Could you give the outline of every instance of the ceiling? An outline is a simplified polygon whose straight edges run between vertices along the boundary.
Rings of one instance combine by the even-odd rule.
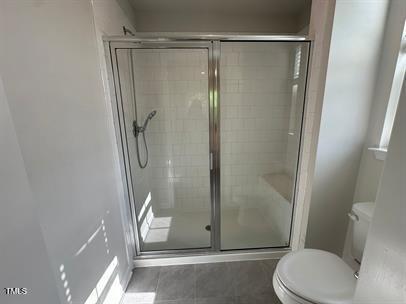
[[[292,16],[296,16],[309,9],[311,4],[311,0],[131,0],[136,11],[139,12],[172,13],[215,13],[229,15],[241,15],[245,14],[256,15],[265,15]]]

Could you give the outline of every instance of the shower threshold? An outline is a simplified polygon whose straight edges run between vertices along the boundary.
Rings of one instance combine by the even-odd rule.
[[[144,267],[177,265],[196,264],[206,263],[227,262],[270,259],[279,259],[291,251],[291,247],[282,247],[278,248],[252,249],[237,250],[215,251],[210,250],[205,252],[196,250],[189,251],[173,253],[143,254],[136,257],[133,262],[134,268]]]

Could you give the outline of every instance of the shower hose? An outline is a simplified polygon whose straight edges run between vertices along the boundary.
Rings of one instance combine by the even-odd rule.
[[[140,155],[139,142],[139,136],[136,136],[136,145],[137,157],[138,163],[141,169],[143,169],[147,166],[148,162],[148,153],[149,155],[148,149],[147,142],[146,142],[145,129],[140,132],[141,133],[142,133],[143,140],[145,148],[146,155],[146,159],[143,165]]]

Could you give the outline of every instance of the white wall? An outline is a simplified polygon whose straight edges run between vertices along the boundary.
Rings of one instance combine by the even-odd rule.
[[[364,147],[363,146],[361,161],[356,182],[356,185],[353,202],[371,202],[375,201],[382,173],[384,166],[384,160],[377,159],[374,152],[367,149],[371,147],[366,143]],[[371,118],[370,123],[374,122]]]
[[[125,25],[126,27],[129,26],[134,28],[135,22],[135,10],[133,5],[130,0],[91,0],[94,2],[92,3],[102,2],[107,3],[109,4],[109,8],[114,12],[114,11],[119,12],[120,15],[123,15],[124,18],[116,19],[114,17],[108,19],[112,20],[116,20],[116,22],[120,21],[124,23],[126,19],[132,23],[122,24],[121,25],[121,26]],[[114,13],[113,15],[110,16],[114,16]]]
[[[403,30],[404,29],[406,13],[406,2],[403,0],[392,0],[390,3],[382,47],[382,53],[380,58],[379,71],[376,81],[373,102],[366,141],[365,143],[354,196],[354,201],[375,201],[384,162],[375,158],[375,154],[367,149],[371,147],[379,147],[388,104],[393,82],[395,70],[400,48]]]
[[[328,250],[340,254],[343,248],[347,223],[347,213],[351,208],[361,155],[368,125],[379,59],[383,33],[386,20],[386,14],[389,1],[384,0],[379,1],[337,0],[335,11],[328,66],[315,171],[307,235],[306,246]]]
[[[294,215],[292,241],[291,245],[293,249],[297,249],[304,248],[307,229],[309,209],[312,190],[315,160],[320,124],[321,110],[323,103],[323,99],[328,58],[329,54],[330,40],[334,14],[335,0],[328,1],[320,0],[312,0],[311,14],[309,27],[302,30],[304,32],[308,31],[309,35],[313,40],[312,49],[313,49],[311,61],[309,68],[310,73],[310,77],[307,84],[304,127],[303,148],[300,161],[296,201],[296,205],[294,211]]]
[[[106,297],[110,301],[117,302],[131,269],[130,260],[126,250],[120,205],[123,199],[112,128],[111,109],[104,94],[92,6],[91,1],[37,1],[33,0],[21,1],[3,0],[0,4],[0,67],[19,146],[24,163],[28,181],[48,252],[49,260],[57,285],[60,298],[66,303],[83,303],[90,297],[89,304]],[[27,251],[24,256],[32,263],[37,263]],[[44,250],[38,240],[38,250]],[[47,286],[50,293],[55,287]],[[118,5],[112,2],[110,8]],[[29,303],[46,303],[46,301],[34,302]]]
[[[258,33],[262,32],[269,33],[297,33],[303,26],[303,18],[298,18],[295,16],[280,16],[276,15],[270,16],[265,14],[259,15],[255,14],[231,14],[223,12],[185,12],[180,9],[176,12],[160,12],[136,11],[136,27],[138,32],[242,32]]]
[[[354,304],[377,303],[406,303],[406,244],[405,240],[406,228],[406,209],[405,204],[406,190],[406,138],[404,134],[406,127],[406,88],[404,84],[402,96],[400,100],[397,114],[383,174],[381,186],[378,193],[375,210],[368,236],[354,299]]]
[[[108,71],[105,49],[105,45],[103,39],[104,36],[119,35],[123,35],[123,26],[135,33],[135,23],[134,14],[131,10],[132,7],[127,0],[98,0],[92,0],[93,11],[100,65],[104,91],[106,109],[107,109],[106,117],[108,125],[111,125],[108,129],[113,147],[113,159],[116,164],[120,162],[120,158],[118,148],[120,141],[116,136],[116,131],[114,127],[113,111],[114,104],[112,100]],[[130,213],[131,214],[129,199],[125,182],[123,184],[124,174],[120,166],[114,166],[116,179],[117,188],[119,192],[121,215],[124,223],[131,223]],[[131,226],[123,224],[124,227],[127,246],[127,257],[130,261],[135,253],[135,249],[130,245],[134,243],[134,233]]]
[[[5,295],[3,289],[0,295],[0,302],[5,304],[44,303],[61,303],[57,294],[55,278],[51,268],[36,209],[33,199],[11,116],[3,86],[2,80],[0,78],[0,147],[1,151],[0,166],[0,187],[2,211],[0,215],[0,244],[1,248],[0,255],[0,285],[2,289],[8,287],[23,287],[28,289],[28,296]]]

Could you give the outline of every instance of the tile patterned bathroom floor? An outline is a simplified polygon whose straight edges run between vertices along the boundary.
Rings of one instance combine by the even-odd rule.
[[[281,304],[273,290],[272,277],[276,264],[278,260],[263,260],[259,261],[252,261],[187,265],[158,267],[136,268],[124,297],[123,304]]]

